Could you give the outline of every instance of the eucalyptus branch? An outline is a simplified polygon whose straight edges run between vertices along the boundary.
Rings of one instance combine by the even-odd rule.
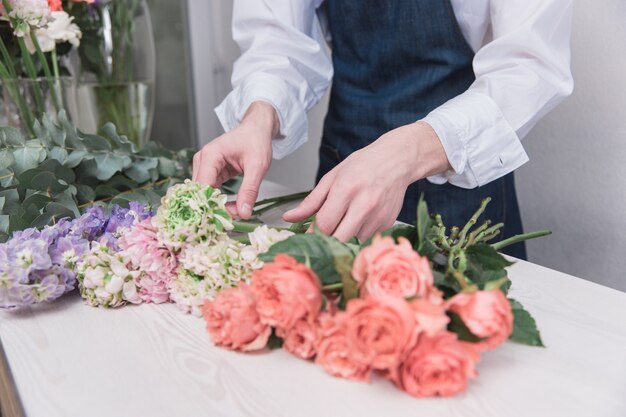
[[[142,189],[146,190],[149,189],[153,189],[170,181],[174,179],[173,177],[168,177],[161,180],[144,185],[140,187],[135,188],[124,191],[117,195],[101,199],[95,200],[82,204],[78,206],[79,209],[86,208],[98,203],[104,203],[112,200],[122,195],[130,193],[135,192]]]

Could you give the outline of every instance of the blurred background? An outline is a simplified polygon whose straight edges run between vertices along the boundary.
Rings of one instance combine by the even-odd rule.
[[[517,185],[526,230],[549,228],[554,232],[553,236],[528,243],[530,261],[624,291],[626,286],[626,133],[626,3],[622,0],[576,0],[572,40],[572,67],[575,80],[575,93],[536,126],[523,142],[532,160],[517,172]],[[232,0],[148,0],[154,25],[157,56],[157,84],[153,139],[172,147],[198,147],[223,132],[212,109],[230,92],[230,71],[239,51],[231,38],[230,27]],[[309,114],[309,142],[283,161],[274,161],[268,178],[301,191],[313,187],[321,127],[327,104],[326,98]]]

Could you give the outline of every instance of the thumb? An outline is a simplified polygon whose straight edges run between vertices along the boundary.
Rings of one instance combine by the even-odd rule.
[[[239,216],[243,219],[247,219],[251,217],[253,207],[257,199],[259,190],[260,184],[265,174],[266,170],[261,164],[254,164],[245,171],[242,183],[237,196],[237,209]]]

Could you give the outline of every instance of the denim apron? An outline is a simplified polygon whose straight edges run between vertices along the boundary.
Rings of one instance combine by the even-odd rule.
[[[475,79],[472,67],[474,54],[460,30],[449,0],[327,0],[324,4],[331,36],[334,73],[329,108],[325,121],[321,146],[318,180],[353,152],[368,145],[390,130],[417,121],[442,104],[466,91]],[[467,190],[450,184],[434,185],[425,179],[409,185],[398,220],[411,223],[415,221],[418,198],[423,193],[431,211],[441,214],[448,228],[454,225],[463,226],[480,204],[483,198],[490,196],[492,200],[483,218],[506,223],[500,237],[504,238],[520,233],[522,228],[513,175],[509,174],[481,187]],[[504,251],[522,259],[526,258],[524,244],[515,244]]]

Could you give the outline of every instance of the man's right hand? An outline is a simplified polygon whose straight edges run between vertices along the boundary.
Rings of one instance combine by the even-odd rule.
[[[231,214],[246,219],[250,217],[258,195],[260,184],[270,166],[272,155],[271,139],[279,132],[278,116],[273,106],[265,102],[257,101],[250,105],[240,125],[210,142],[194,155],[193,162],[193,180],[216,187],[235,176],[243,174],[243,181],[237,196],[236,206],[230,208]]]

